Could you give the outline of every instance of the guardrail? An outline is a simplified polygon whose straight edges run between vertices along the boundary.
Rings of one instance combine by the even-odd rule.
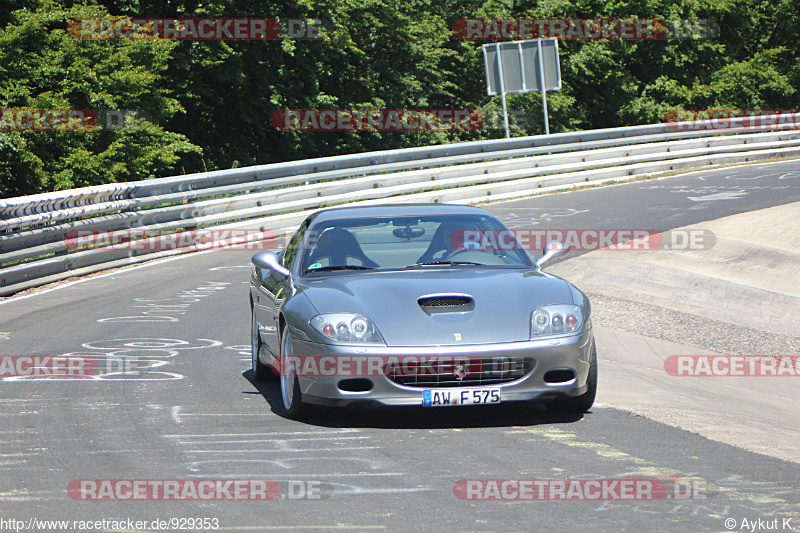
[[[77,250],[68,237],[78,232],[135,231],[140,234],[174,232],[212,227],[218,232],[246,229],[272,235],[287,231],[319,207],[349,203],[436,202],[475,203],[521,197],[568,186],[577,186],[648,175],[676,169],[778,157],[800,155],[800,130],[785,130],[786,123],[795,124],[800,114],[776,116],[773,124],[762,116],[758,132],[752,132],[746,117],[728,120],[730,127],[719,131],[713,121],[648,125],[364,153],[250,167],[126,183],[120,183],[0,200],[0,237],[0,296],[78,275],[214,246],[214,242],[165,250],[129,247],[100,246]]]

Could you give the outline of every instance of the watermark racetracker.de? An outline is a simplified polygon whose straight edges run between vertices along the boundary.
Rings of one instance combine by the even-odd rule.
[[[462,18],[453,23],[453,32],[457,38],[469,40],[520,40],[544,38],[556,38],[564,40],[688,40],[713,38],[719,36],[719,25],[714,19],[650,19],[628,18],[501,18],[497,19],[477,18]]]
[[[151,381],[157,375],[165,379],[170,376],[176,378],[181,376],[163,372],[161,368],[168,364],[166,361],[151,358],[135,356],[101,356],[67,354],[63,355],[28,355],[0,356],[0,381],[6,382],[40,380],[54,381],[58,380],[117,381],[138,378]]]
[[[453,485],[453,493],[456,498],[469,501],[654,501],[666,499],[682,500],[697,499],[704,499],[708,497],[705,481],[700,479],[686,479],[679,475],[666,478],[633,476],[617,478],[571,479],[460,479]]]
[[[319,39],[333,31],[333,23],[326,19],[290,18],[157,18],[109,17],[107,18],[94,18],[72,19],[67,26],[67,33],[74,38],[80,40],[164,39],[169,40],[271,40],[288,38],[297,40],[310,39]]]
[[[707,109],[674,109],[666,113],[664,117],[665,126],[671,131],[692,131],[729,130],[733,129],[749,131],[794,130],[800,129],[800,109],[749,109],[727,108],[709,108]]]
[[[637,251],[672,250],[708,250],[716,244],[716,237],[710,230],[700,229],[676,229],[662,232],[654,229],[633,228],[611,229],[580,228],[570,229],[543,229],[535,228],[515,228],[507,230],[455,229],[449,234],[450,245],[456,250],[504,251],[517,250],[540,251],[550,243],[556,242],[577,251],[604,250]]]
[[[275,248],[281,241],[272,230],[238,229],[220,229],[214,228],[180,231],[169,230],[162,232],[138,228],[117,230],[70,230],[65,234],[64,241],[67,250],[75,251],[103,247],[110,250],[149,251],[147,252],[174,250],[192,251],[209,250],[269,250]]]
[[[113,131],[125,128],[132,128],[141,127],[143,122],[152,124],[152,118],[146,111],[139,109],[41,109],[19,108],[17,109],[0,109],[0,131]]]
[[[664,362],[664,368],[668,375],[679,377],[795,377],[800,376],[800,355],[671,355]]]
[[[97,360],[91,356],[37,355],[6,355],[0,357],[0,379],[24,377],[28,378],[45,377],[65,377],[88,376],[96,375],[99,369]]]
[[[386,376],[390,377],[405,376],[452,376],[463,379],[467,377],[480,375],[485,367],[505,364],[508,358],[482,358],[467,356],[433,355],[428,356],[408,355],[355,355],[351,356],[339,355],[300,355],[294,354],[275,363],[283,367],[275,369],[282,375],[292,375],[308,377],[368,377]],[[323,334],[334,337],[336,333],[333,324],[322,327]],[[330,331],[325,330],[328,326]]]
[[[81,501],[268,501],[279,499],[298,500],[317,500],[322,498],[321,481],[313,480],[297,480],[277,481],[270,479],[224,479],[77,479],[70,482],[66,488],[70,499]]]
[[[329,132],[356,131],[389,131],[393,132],[412,131],[472,131],[476,130],[499,131],[504,130],[504,119],[502,113],[496,110],[476,109],[280,109],[271,114],[271,125],[280,131]],[[509,126],[526,130],[533,129],[538,123],[536,114],[524,109],[510,109],[508,113]]]
[[[480,129],[484,123],[480,110],[474,109],[280,109],[271,114],[271,124],[277,129],[285,131],[456,131],[467,131]]]

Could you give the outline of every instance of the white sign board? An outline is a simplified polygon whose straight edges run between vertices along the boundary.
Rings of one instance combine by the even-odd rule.
[[[487,83],[487,95],[502,95],[504,112],[506,115],[505,94],[542,91],[545,117],[545,130],[549,134],[549,125],[546,108],[546,90],[561,90],[561,79],[558,40],[554,38],[484,44],[483,49]],[[508,126],[506,121],[506,137],[509,137]]]
[[[503,85],[504,93],[520,93],[536,91],[541,91],[541,77],[539,73],[539,45],[538,40],[521,41],[487,44],[483,46],[487,81],[487,94],[492,95],[500,95],[500,66],[498,62],[498,58],[502,59]],[[558,45],[558,39],[541,39],[542,62],[544,77],[545,90],[561,90],[561,78]]]

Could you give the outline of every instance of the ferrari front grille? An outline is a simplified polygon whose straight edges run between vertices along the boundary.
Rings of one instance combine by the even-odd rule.
[[[507,383],[522,378],[532,371],[534,364],[532,359],[521,357],[500,357],[480,358],[466,357],[461,358],[457,357],[444,357],[440,359],[433,357],[427,360],[421,359],[412,363],[404,362],[400,365],[387,365],[384,369],[385,375],[392,381],[401,385],[412,387],[454,387],[492,385]]]

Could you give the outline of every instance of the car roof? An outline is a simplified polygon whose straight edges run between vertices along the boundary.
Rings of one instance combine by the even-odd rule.
[[[318,211],[313,215],[313,222],[320,222],[332,220],[389,216],[419,216],[442,215],[474,215],[479,214],[494,217],[485,210],[475,206],[431,203],[408,203],[406,204],[383,204],[363,206],[348,206],[329,208]]]

